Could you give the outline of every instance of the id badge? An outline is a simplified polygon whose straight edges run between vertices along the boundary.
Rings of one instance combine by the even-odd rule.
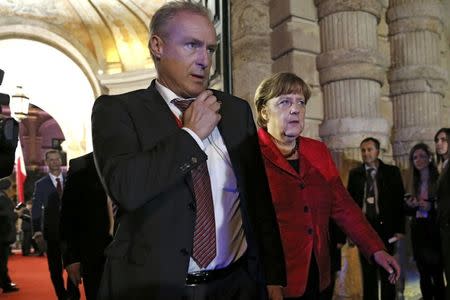
[[[366,200],[368,204],[374,204],[375,202],[375,198],[373,197],[368,197]]]

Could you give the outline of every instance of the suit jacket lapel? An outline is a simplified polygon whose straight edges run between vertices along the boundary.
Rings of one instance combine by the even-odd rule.
[[[142,97],[140,99],[143,103],[146,108],[151,111],[151,117],[155,117],[159,118],[158,124],[160,124],[162,129],[174,130],[178,127],[176,117],[172,112],[167,104],[156,88],[155,81],[154,79],[151,84],[147,89],[143,91]],[[189,175],[184,177],[184,179],[194,197],[195,197],[192,180],[192,177]]]

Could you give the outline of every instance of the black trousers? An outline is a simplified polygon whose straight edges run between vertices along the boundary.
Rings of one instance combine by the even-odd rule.
[[[23,231],[23,236],[21,248],[22,250],[22,254],[25,255],[25,256],[30,254],[32,241],[32,232],[30,231]]]
[[[72,300],[76,300],[80,299],[80,293],[78,287],[73,284],[69,278],[67,278],[67,291],[64,285],[63,272],[63,267],[61,250],[61,246],[59,241],[47,241],[47,257],[51,280],[55,290],[57,296],[59,300],[64,300],[68,299]]]
[[[86,298],[88,300],[96,300],[104,267],[105,258],[103,256],[99,257],[90,257],[88,262],[82,261],[81,264],[81,273],[83,280],[83,284],[85,292]]]
[[[1,243],[0,244],[0,287],[2,288],[10,284],[11,284],[11,280],[8,274],[8,270],[7,266],[8,260],[10,253],[10,249],[9,244]]]
[[[259,290],[257,284],[250,276],[247,270],[243,266],[238,268],[227,276],[223,278],[206,283],[194,285],[186,285],[183,300],[257,300],[261,299],[258,295]]]
[[[445,288],[443,272],[443,265],[439,232],[435,220],[431,219],[420,218],[418,219],[414,219],[411,223],[411,238],[413,249],[413,253],[420,276],[420,286],[423,300],[437,300],[444,299]]]

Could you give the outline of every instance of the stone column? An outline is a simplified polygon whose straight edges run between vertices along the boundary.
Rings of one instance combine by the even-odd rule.
[[[271,0],[269,5],[270,7],[270,25],[272,29],[271,40],[271,53],[273,61],[272,72],[291,72],[296,74],[302,78],[312,89],[312,95],[307,108],[305,129],[302,135],[315,138],[319,138],[319,125],[323,119],[323,104],[319,81],[319,76],[316,66],[316,57],[320,52],[320,40],[319,27],[317,23],[317,11],[313,0],[305,0],[301,1],[293,0]]]
[[[269,15],[269,0],[231,0],[231,32],[232,60],[233,94],[246,100],[251,104],[254,109],[253,100],[255,91],[260,82],[271,74],[271,69],[272,61],[270,55],[270,38]]]
[[[333,153],[337,164],[341,169],[344,181],[352,164],[360,161],[359,143],[364,137],[371,136],[379,138],[383,151],[389,147],[389,129],[388,122],[381,116],[380,107],[380,101],[381,89],[387,64],[386,59],[379,53],[377,27],[382,9],[381,3],[376,0],[315,0],[318,10],[318,15],[320,30],[322,51],[316,60],[323,92],[324,106],[324,121],[320,128],[320,135]]]
[[[389,27],[391,50],[391,69],[389,75],[391,97],[393,102],[394,124],[394,156],[401,167],[406,168],[408,164],[408,152],[414,144],[420,141],[427,142],[434,150],[433,141],[434,134],[443,124],[448,123],[448,117],[441,114],[447,74],[441,64],[440,43],[442,28],[441,6],[439,0],[391,0],[387,16]]]

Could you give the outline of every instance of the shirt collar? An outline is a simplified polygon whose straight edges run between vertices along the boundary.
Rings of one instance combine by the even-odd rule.
[[[56,181],[56,178],[59,178],[62,183],[63,176],[62,178],[62,172],[58,175],[60,176],[56,176],[50,173],[49,174],[49,175],[53,181]]]
[[[172,91],[168,88],[163,85],[157,80],[156,79],[155,83],[157,91],[158,91],[164,100],[168,105],[170,105],[172,100],[181,98],[181,97],[177,95]]]

